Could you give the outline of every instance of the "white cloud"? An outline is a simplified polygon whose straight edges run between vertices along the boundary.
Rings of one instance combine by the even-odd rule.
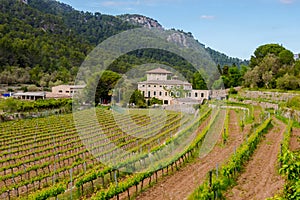
[[[286,4],[290,4],[294,3],[294,0],[280,0],[281,3]]]
[[[203,15],[202,14],[201,19],[210,20],[216,19],[215,18],[215,16],[211,15]]]

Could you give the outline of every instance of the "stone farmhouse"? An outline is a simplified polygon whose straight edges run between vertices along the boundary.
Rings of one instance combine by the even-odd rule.
[[[140,90],[145,98],[148,99],[155,97],[156,98],[162,100],[164,105],[188,104],[201,104],[205,99],[209,100],[211,91],[207,90],[193,90],[192,85],[188,82],[179,80],[177,76],[172,76],[173,73],[161,68],[156,69],[152,70],[146,72],[147,80],[142,82],[138,82],[138,90]]]

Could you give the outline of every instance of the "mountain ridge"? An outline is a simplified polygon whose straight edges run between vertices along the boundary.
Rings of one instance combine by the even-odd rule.
[[[113,16],[114,15],[101,14],[100,12],[96,12],[93,14],[98,15],[102,15],[104,16],[115,17],[116,19],[120,19],[125,22],[131,24],[135,27],[140,26],[148,28],[152,28],[165,29],[157,20],[140,14],[125,14]],[[211,48],[198,41],[200,46],[204,47],[211,56],[214,61],[222,66],[235,64],[239,66],[242,64],[247,65],[248,65],[248,61],[238,58],[230,57],[225,54]],[[43,4],[43,9],[44,9],[49,13],[56,14],[57,14],[62,11],[67,12],[76,11],[76,12],[92,14],[93,13],[88,12],[78,11],[74,9],[69,5],[62,3],[59,2],[55,0],[29,0],[29,5],[33,5],[33,2],[39,2],[40,1],[45,2],[48,4],[50,3],[50,9],[49,9],[48,5],[46,10],[44,5]],[[191,32],[186,32],[182,30],[177,29],[176,32],[177,31],[184,34],[185,36],[194,38]],[[57,10],[53,9],[50,2],[53,2],[56,6]],[[36,3],[35,3],[35,7],[38,8]],[[171,29],[175,31],[175,28]],[[40,6],[39,9],[42,9]]]
[[[94,13],[75,10],[72,6],[53,0],[0,0],[0,82],[8,84],[21,83],[31,83],[48,86],[60,83],[68,83],[73,81],[82,62],[92,49],[98,44],[108,38],[123,31],[139,27],[157,28],[164,29],[162,25],[156,20],[142,15],[134,15],[126,14],[119,16],[115,16],[104,14],[97,12]],[[235,64],[239,65],[248,63],[236,58],[231,58],[219,52],[209,48],[199,42],[209,53],[214,61],[222,66]],[[183,31],[178,31],[179,35],[170,36],[170,40],[175,40],[180,43],[184,44],[185,37],[193,37],[191,33],[187,33]],[[159,59],[158,53],[151,53],[157,58],[148,58],[153,61]],[[177,60],[173,65],[181,65],[182,62]],[[20,77],[29,77],[20,82]],[[125,59],[122,64],[129,65]],[[168,59],[166,55],[163,62]],[[181,66],[185,69],[185,64]]]
[[[225,65],[230,65],[235,64],[239,66],[242,65],[247,65],[249,64],[248,60],[237,58],[235,58],[228,56],[224,53],[222,53],[209,47],[202,43],[197,40],[196,40],[199,44],[201,46],[208,52],[214,61],[218,64],[222,65],[222,67]],[[116,16],[128,22],[130,22],[135,25],[139,24],[144,27],[149,28],[157,28],[162,30],[166,29],[156,20],[146,16],[138,14],[125,14]],[[170,41],[174,41],[176,43],[180,43],[182,47],[183,46],[188,46],[185,44],[186,38],[186,37],[190,37],[194,39],[195,39],[191,32],[187,32],[178,29],[172,28],[171,30],[177,31],[178,33],[172,35],[168,38]]]

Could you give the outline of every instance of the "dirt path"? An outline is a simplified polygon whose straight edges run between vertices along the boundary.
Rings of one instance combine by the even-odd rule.
[[[293,151],[299,151],[300,149],[300,128],[295,128],[293,127],[291,136],[290,141],[290,150]]]
[[[240,176],[237,181],[237,185],[230,190],[226,195],[225,193],[226,199],[242,200],[249,199],[263,199],[274,196],[284,185],[284,180],[280,176],[277,171],[277,156],[280,150],[280,143],[283,137],[286,125],[277,119],[273,119],[274,127],[266,134],[266,138],[262,141],[258,148],[255,152],[252,158],[247,165],[244,172]]]
[[[232,109],[230,112],[230,116],[229,131],[230,129],[229,139],[226,146],[222,147],[218,144],[214,147],[212,151],[206,156],[182,168],[178,171],[173,174],[174,175],[167,176],[160,180],[155,185],[139,195],[136,199],[141,200],[176,200],[182,200],[187,198],[194,190],[198,186],[202,183],[207,174],[209,170],[216,167],[216,163],[220,165],[225,160],[233,153],[235,148],[243,142],[244,134],[240,134],[240,129],[238,125],[237,115]]]

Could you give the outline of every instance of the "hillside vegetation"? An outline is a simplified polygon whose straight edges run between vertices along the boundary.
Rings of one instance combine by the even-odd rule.
[[[145,19],[144,23],[135,23],[120,16],[114,16],[102,14],[98,12],[94,13],[78,11],[68,5],[52,0],[29,0],[27,5],[19,0],[0,0],[0,83],[9,85],[13,84],[28,83],[32,83],[38,86],[49,87],[64,83],[72,83],[74,80],[80,65],[91,50],[99,43],[111,36],[126,30],[143,26],[150,21],[154,23],[156,20],[138,15],[134,15],[131,17],[141,17]],[[119,59],[111,68],[118,73],[123,73],[130,69],[136,64],[153,62],[160,63],[167,63],[183,70],[190,71],[191,67],[181,59],[167,53],[156,50],[142,50],[144,51],[134,52]],[[231,58],[208,47],[206,49],[214,61],[221,66],[235,64],[239,66],[248,62],[235,58]],[[194,71],[191,71],[187,78],[191,81]],[[184,36],[186,37],[193,37],[191,33]],[[131,15],[123,15],[129,17]]]

